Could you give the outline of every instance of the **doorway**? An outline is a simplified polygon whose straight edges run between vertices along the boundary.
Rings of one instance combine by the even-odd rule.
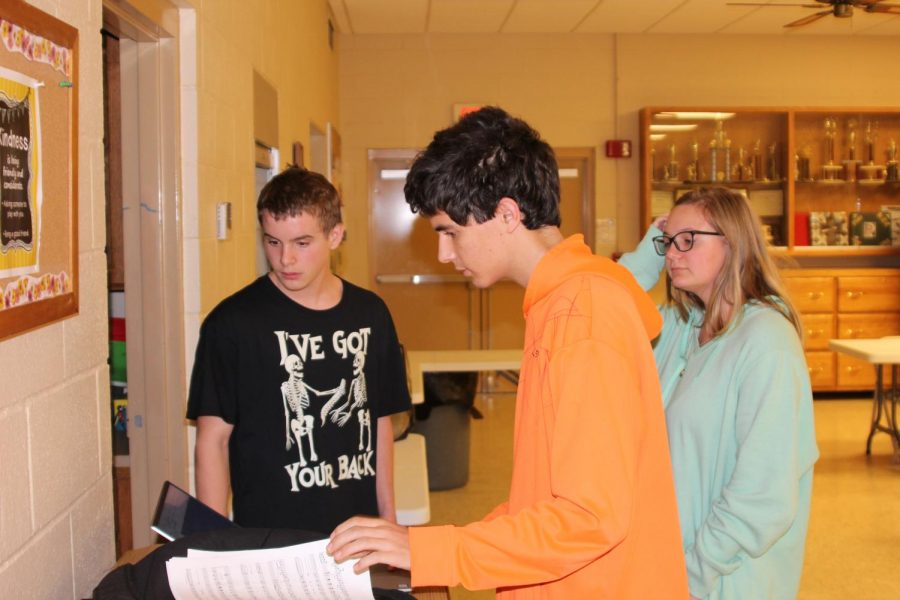
[[[184,422],[184,309],[180,199],[178,20],[167,21],[168,30],[125,2],[106,0],[103,5],[105,51],[104,78],[108,84],[105,89],[108,135],[106,141],[108,192],[108,257],[111,275],[110,288],[124,294],[124,328],[127,341],[127,455],[116,459],[117,472],[116,489],[117,554],[151,543],[150,519],[164,480],[187,486],[187,443]],[[159,14],[178,10],[166,0],[154,1]],[[131,504],[130,511],[124,501],[126,493]]]
[[[500,282],[485,290],[476,288],[449,264],[441,264],[437,259],[437,238],[426,220],[410,212],[403,193],[406,175],[417,151],[412,149],[369,150],[368,161],[371,272],[375,275],[372,287],[385,301],[391,312],[401,341],[411,350],[522,349],[524,339],[524,320],[522,315],[523,289],[513,282]],[[555,150],[560,170],[562,233],[566,236],[582,232],[587,244],[593,248],[594,222],[594,148],[563,148]]]

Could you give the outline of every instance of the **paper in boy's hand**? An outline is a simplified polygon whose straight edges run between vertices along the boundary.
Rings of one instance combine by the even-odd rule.
[[[328,539],[286,547],[255,550],[223,551],[188,550],[188,557],[177,557],[167,560],[166,567],[171,591],[177,600],[203,600],[220,599],[237,600],[263,598],[291,598],[295,600],[374,600],[369,573],[357,574],[353,573],[353,560],[338,564],[325,551]]]

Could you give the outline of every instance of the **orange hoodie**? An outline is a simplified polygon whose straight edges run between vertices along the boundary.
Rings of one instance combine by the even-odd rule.
[[[607,259],[593,255],[578,234],[553,247],[537,264],[525,292],[524,309],[526,320],[525,345],[517,395],[512,479],[509,500],[481,521],[463,527],[441,526],[410,528],[412,585],[462,585],[470,589],[498,588],[498,599],[662,599],[687,597],[687,584],[658,378],[649,341],[661,331],[662,320],[653,303],[624,268]]]

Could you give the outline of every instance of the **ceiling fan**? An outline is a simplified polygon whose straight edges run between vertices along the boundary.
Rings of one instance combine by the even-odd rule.
[[[826,4],[829,8],[800,19],[787,23],[783,27],[798,27],[807,25],[829,15],[841,18],[848,18],[852,16],[854,7],[869,13],[876,13],[900,15],[900,4],[882,4],[883,0],[815,0],[816,4],[805,3],[801,4],[773,4],[758,2],[726,2],[730,5],[772,7],[788,7],[821,8]]]

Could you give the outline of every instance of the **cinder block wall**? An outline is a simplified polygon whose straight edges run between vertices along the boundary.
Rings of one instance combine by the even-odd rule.
[[[4,598],[84,598],[114,562],[114,547],[111,466],[107,328],[102,70],[100,29],[102,2],[91,0],[33,0],[31,4],[79,29],[78,93],[78,208],[80,315],[0,343],[0,583],[0,595]]]

